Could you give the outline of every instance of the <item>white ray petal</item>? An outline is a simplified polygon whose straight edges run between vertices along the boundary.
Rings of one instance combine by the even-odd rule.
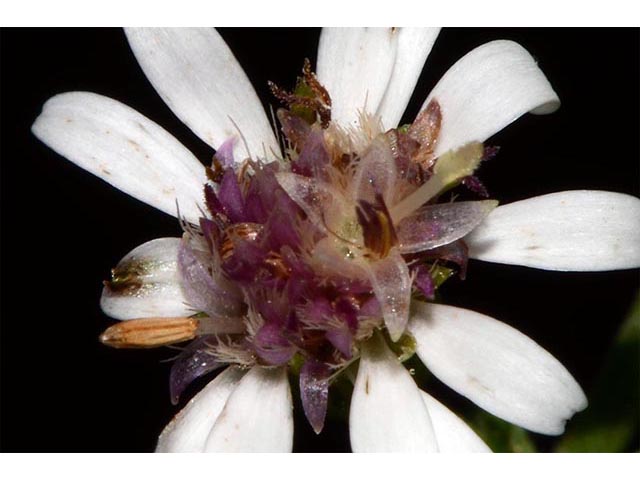
[[[550,354],[528,337],[509,326],[487,316],[467,310],[443,305],[415,302],[413,315],[408,328],[417,341],[417,354],[433,374],[450,387],[492,414],[534,432],[552,435],[562,434],[566,420],[587,406],[587,400],[582,390],[567,370]]]
[[[263,157],[265,150],[271,159],[270,151],[279,151],[269,123],[259,99],[244,71],[219,33],[211,28],[126,28],[126,33],[133,52],[148,79],[174,113],[201,139],[216,149],[229,137],[239,137],[239,132],[245,137],[252,155]],[[240,161],[248,156],[243,141],[236,141],[234,150],[236,160]]]
[[[229,367],[221,373],[203,389],[189,401],[185,407],[179,412],[165,428],[159,438],[155,452],[164,453],[203,452],[206,440],[212,428],[223,409],[227,400],[245,373],[237,367]]]
[[[178,251],[180,244],[180,238],[160,238],[145,243],[137,247],[123,257],[114,269],[117,278],[112,287],[106,285],[103,289],[100,304],[103,312],[113,318],[124,320],[151,317],[175,317],[192,315],[196,313],[188,306],[180,285],[180,279],[178,271]]]
[[[397,126],[407,106],[427,58],[439,33],[440,28],[420,28],[404,27],[399,29],[396,59],[392,74],[387,88],[376,113],[382,118],[383,125],[389,129]]]
[[[324,28],[320,37],[318,53],[317,72],[319,80],[327,89],[332,99],[332,120],[343,126],[355,125],[358,119],[358,111],[365,110],[371,113],[376,112],[386,90],[395,65],[398,36],[398,30],[389,28]]]
[[[442,114],[442,125],[435,151],[436,156],[473,141],[483,142],[525,113],[529,112],[541,114],[551,113],[559,107],[559,100],[544,74],[538,67],[533,57],[520,45],[512,41],[498,40],[483,45],[468,53],[448,70],[432,91],[423,105],[423,110],[433,98],[440,103]]]
[[[486,453],[491,451],[481,438],[461,419],[437,400],[425,392],[421,390],[422,398],[429,412],[437,440],[440,453]]]
[[[172,136],[156,124],[136,111],[110,98],[87,92],[70,92],[54,96],[45,103],[42,112],[32,126],[32,132],[42,141],[61,155],[124,192],[173,216],[177,216],[176,199],[180,208],[180,213],[190,221],[197,221],[200,215],[197,205],[203,203],[203,186],[206,181],[204,168],[195,157]]]
[[[354,452],[438,452],[436,439],[427,408],[418,389],[411,376],[388,348],[377,333],[362,348],[362,355],[351,401],[349,424],[351,447]]]
[[[224,409],[218,418],[206,442],[205,451],[212,452],[291,452],[293,444],[293,422],[291,393],[285,368],[274,369],[255,366],[247,373],[229,398]]]
[[[618,193],[598,191],[566,191],[535,197],[496,208],[465,240],[468,244],[470,257],[491,262],[520,265],[551,270],[572,271],[597,271],[634,268],[640,267],[640,198]]]

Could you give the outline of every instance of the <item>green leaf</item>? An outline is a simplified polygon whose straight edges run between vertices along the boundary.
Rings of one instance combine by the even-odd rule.
[[[589,407],[575,418],[569,425],[565,436],[561,439],[556,448],[557,452],[623,452],[633,448],[631,443],[637,435],[640,421],[639,407],[640,399],[639,385],[640,373],[640,296],[638,296],[628,317],[619,331],[614,342],[605,359],[603,366],[589,395]]]
[[[532,453],[537,451],[535,445],[527,431],[519,427],[498,418],[480,409],[479,408],[469,423],[477,434],[483,439],[493,452],[500,453]]]

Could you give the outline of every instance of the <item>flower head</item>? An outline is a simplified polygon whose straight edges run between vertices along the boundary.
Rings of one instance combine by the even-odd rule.
[[[123,190],[181,219],[185,232],[183,239],[156,239],[133,250],[114,269],[103,293],[102,309],[112,317],[126,321],[107,329],[101,340],[116,347],[149,347],[191,340],[173,363],[170,385],[174,403],[192,380],[231,364],[187,405],[160,437],[158,450],[290,450],[292,445],[291,396],[287,374],[298,378],[304,412],[316,432],[322,431],[332,381],[357,369],[349,416],[353,450],[483,451],[488,448],[461,420],[418,387],[400,363],[416,353],[435,376],[491,413],[539,433],[560,434],[571,414],[587,406],[583,392],[563,366],[530,339],[498,321],[472,312],[431,302],[440,283],[455,271],[465,276],[467,257],[560,270],[597,270],[640,266],[640,230],[624,221],[630,211],[640,212],[639,199],[609,192],[564,192],[496,208],[496,200],[453,201],[452,189],[461,184],[485,197],[487,192],[474,174],[480,162],[496,154],[481,142],[525,112],[549,113],[558,106],[557,96],[529,54],[516,43],[499,41],[477,48],[453,66],[429,96],[412,124],[397,126],[438,30],[428,29],[330,29],[322,32],[316,77],[307,61],[293,90],[270,85],[281,106],[277,113],[283,135],[276,141],[248,81],[220,36],[214,30],[129,29],[130,44],[149,79],[174,112],[217,152],[206,169],[162,129],[133,110],[105,97],[77,92],[51,98],[34,125],[36,135],[64,155]]]

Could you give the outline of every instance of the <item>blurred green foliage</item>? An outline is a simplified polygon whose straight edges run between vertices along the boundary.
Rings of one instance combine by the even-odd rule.
[[[495,453],[532,453],[537,451],[535,445],[527,431],[523,429],[498,418],[478,408],[468,423],[475,431]]]
[[[627,318],[618,333],[591,391],[587,394],[589,401],[589,408],[577,415],[568,425],[566,433],[555,447],[557,452],[618,452],[637,451],[638,446],[632,444],[637,441],[640,422],[639,404],[640,400],[640,296],[638,296]]]

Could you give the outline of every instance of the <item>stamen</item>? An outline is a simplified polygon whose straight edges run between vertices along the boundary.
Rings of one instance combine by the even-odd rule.
[[[99,337],[101,343],[114,348],[152,348],[174,344],[190,340],[200,335],[223,334],[236,334],[245,332],[243,319],[228,317],[203,317],[199,318],[191,317],[154,317],[129,320],[118,323],[106,329]]]
[[[267,266],[271,271],[274,277],[281,279],[285,279],[289,278],[291,273],[289,268],[284,261],[281,254],[277,252],[270,251],[267,257],[264,261]]]
[[[472,142],[454,151],[450,151],[439,157],[435,165],[432,177],[423,185],[394,206],[390,211],[394,224],[398,224],[401,220],[419,208],[443,190],[458,181],[472,174],[482,159],[484,151],[482,143],[478,142]]]
[[[223,261],[228,260],[233,255],[235,248],[235,244],[238,239],[250,241],[255,241],[263,228],[263,224],[245,222],[245,223],[230,224],[225,230],[223,234],[223,241],[221,247],[220,255]]]
[[[209,180],[214,183],[219,184],[221,181],[224,174],[224,169],[221,163],[215,155],[212,160],[212,167],[205,167],[205,172]]]
[[[383,258],[387,256],[390,250],[397,242],[397,238],[395,230],[388,211],[379,192],[375,197],[375,203],[371,203],[367,201],[361,200],[356,210],[357,220],[362,227],[364,244],[367,248],[379,258]]]
[[[187,317],[155,317],[129,320],[118,323],[110,327],[101,334],[99,338],[103,344],[116,348],[152,348],[181,342],[195,338],[199,324],[199,319]]]

